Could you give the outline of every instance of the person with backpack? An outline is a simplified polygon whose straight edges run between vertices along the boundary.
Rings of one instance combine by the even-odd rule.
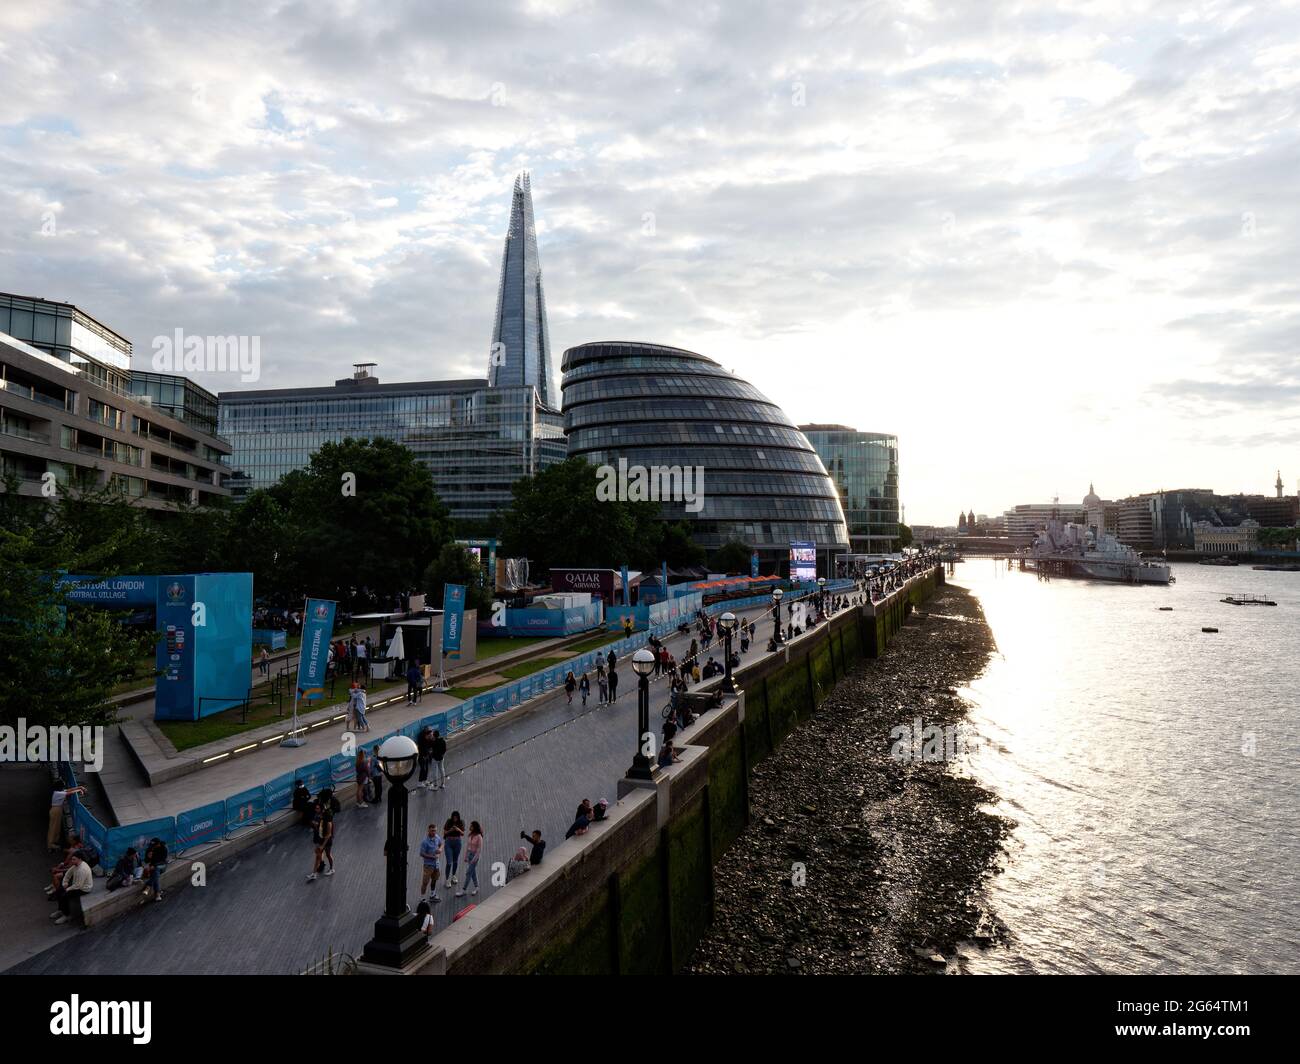
[[[335,871],[332,855],[332,847],[334,839],[334,811],[332,807],[335,801],[331,793],[329,800],[317,799],[316,815],[313,822],[313,834],[314,854],[312,871],[307,878],[308,882],[315,881],[323,867],[325,876],[332,876]]]
[[[444,760],[447,750],[446,740],[441,736],[439,730],[434,729],[431,750],[433,774],[433,780],[430,789],[445,789],[447,779],[444,764]]]

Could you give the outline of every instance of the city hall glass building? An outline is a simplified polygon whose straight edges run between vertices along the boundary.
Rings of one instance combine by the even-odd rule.
[[[334,386],[224,392],[219,395],[219,434],[232,444],[230,484],[237,498],[276,483],[285,473],[308,466],[312,454],[325,443],[353,439],[385,438],[404,445],[429,469],[440,497],[455,519],[484,519],[510,504],[512,483],[566,457],[561,415],[543,406],[532,386],[489,388],[486,379],[470,379],[383,384],[371,371],[372,364],[359,364],[352,377],[336,381]]]
[[[887,553],[896,548],[899,531],[899,481],[897,436],[858,431],[843,425],[812,424],[799,426],[819,455],[839,490],[849,532],[852,553]]]
[[[562,371],[564,426],[570,456],[582,456],[595,465],[664,466],[701,467],[704,472],[702,509],[692,514],[682,500],[661,502],[665,519],[688,521],[699,544],[711,551],[732,540],[758,549],[765,572],[787,565],[791,542],[814,541],[820,556],[847,552],[850,539],[838,493],[813,445],[776,404],[705,356],[681,349],[648,343],[606,342],[580,345],[564,352]]]

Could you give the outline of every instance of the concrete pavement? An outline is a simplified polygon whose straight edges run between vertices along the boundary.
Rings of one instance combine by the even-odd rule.
[[[253,845],[235,857],[206,869],[207,885],[169,891],[164,900],[90,931],[64,930],[67,940],[11,969],[16,972],[82,973],[181,972],[268,973],[297,971],[330,951],[356,952],[369,937],[384,902],[384,809],[347,808],[337,817],[336,876],[306,883],[313,850],[306,829],[295,827]],[[630,763],[636,739],[635,675],[624,661],[618,703],[598,708],[594,689],[585,711],[576,693],[571,706],[560,688],[502,717],[453,737],[449,744],[447,789],[437,792],[414,791],[411,795],[409,897],[414,907],[420,872],[414,849],[428,822],[441,824],[453,809],[483,824],[486,842],[479,872],[482,901],[492,890],[492,864],[508,861],[519,844],[519,833],[540,827],[549,843],[561,841],[581,798],[615,800],[617,782]],[[307,748],[283,751],[302,764],[336,750],[340,730],[322,728]],[[740,614],[757,620],[758,630],[748,658],[762,653],[772,627],[764,606]],[[226,771],[220,767],[178,781],[177,798],[187,810],[203,800],[192,788],[196,780]],[[433,909],[440,928],[471,898],[455,899],[451,890],[439,889],[443,901]],[[667,695],[667,678],[659,678],[651,688],[651,723],[657,732]],[[665,640],[676,657],[683,657],[692,635]],[[398,721],[399,705],[393,718],[375,719],[375,734],[389,731]],[[406,719],[415,719],[437,709],[427,701]],[[240,788],[222,778],[223,796]],[[287,768],[257,772],[259,782]]]

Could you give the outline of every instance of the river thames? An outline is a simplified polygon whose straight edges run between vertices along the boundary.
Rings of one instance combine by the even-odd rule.
[[[1001,798],[994,811],[1016,822],[1001,872],[988,881],[988,904],[1011,931],[1007,948],[962,948],[963,968],[970,972],[1253,973],[1300,971],[1300,740],[1295,703],[1300,687],[1300,574],[1174,563],[1175,583],[1165,588],[1065,579],[1042,581],[988,559],[961,562],[951,580],[977,594],[998,645],[986,671],[965,690],[980,746],[961,764]],[[1218,601],[1231,592],[1267,593],[1278,605],[1237,607]]]

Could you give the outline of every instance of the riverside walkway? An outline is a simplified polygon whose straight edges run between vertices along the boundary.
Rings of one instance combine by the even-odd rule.
[[[206,885],[169,890],[161,903],[151,903],[89,931],[68,930],[66,940],[8,970],[13,973],[82,974],[181,973],[293,973],[331,952],[356,953],[369,938],[383,907],[385,811],[382,805],[363,809],[348,806],[336,817],[336,875],[306,882],[314,854],[308,829],[291,827],[208,869]],[[561,688],[539,697],[492,728],[472,728],[452,738],[446,762],[449,778],[445,791],[411,791],[408,900],[414,908],[421,873],[416,848],[430,821],[441,826],[453,809],[483,825],[486,840],[479,867],[480,895],[458,899],[440,885],[434,913],[439,929],[448,925],[459,910],[492,894],[492,864],[509,861],[520,843],[519,832],[540,828],[549,844],[560,843],[581,798],[616,800],[617,783],[631,762],[636,730],[636,683],[628,660],[621,660],[618,702],[599,707],[595,687],[585,709],[576,693],[570,706]],[[739,612],[758,625],[747,659],[762,656],[773,624],[765,606]],[[651,680],[651,726],[657,733],[667,696],[667,677]],[[695,632],[664,639],[675,658],[684,658]],[[384,734],[392,725],[380,718],[375,734]],[[721,644],[701,654],[722,657]],[[334,739],[311,737],[322,748]],[[419,714],[432,711],[427,695]]]

